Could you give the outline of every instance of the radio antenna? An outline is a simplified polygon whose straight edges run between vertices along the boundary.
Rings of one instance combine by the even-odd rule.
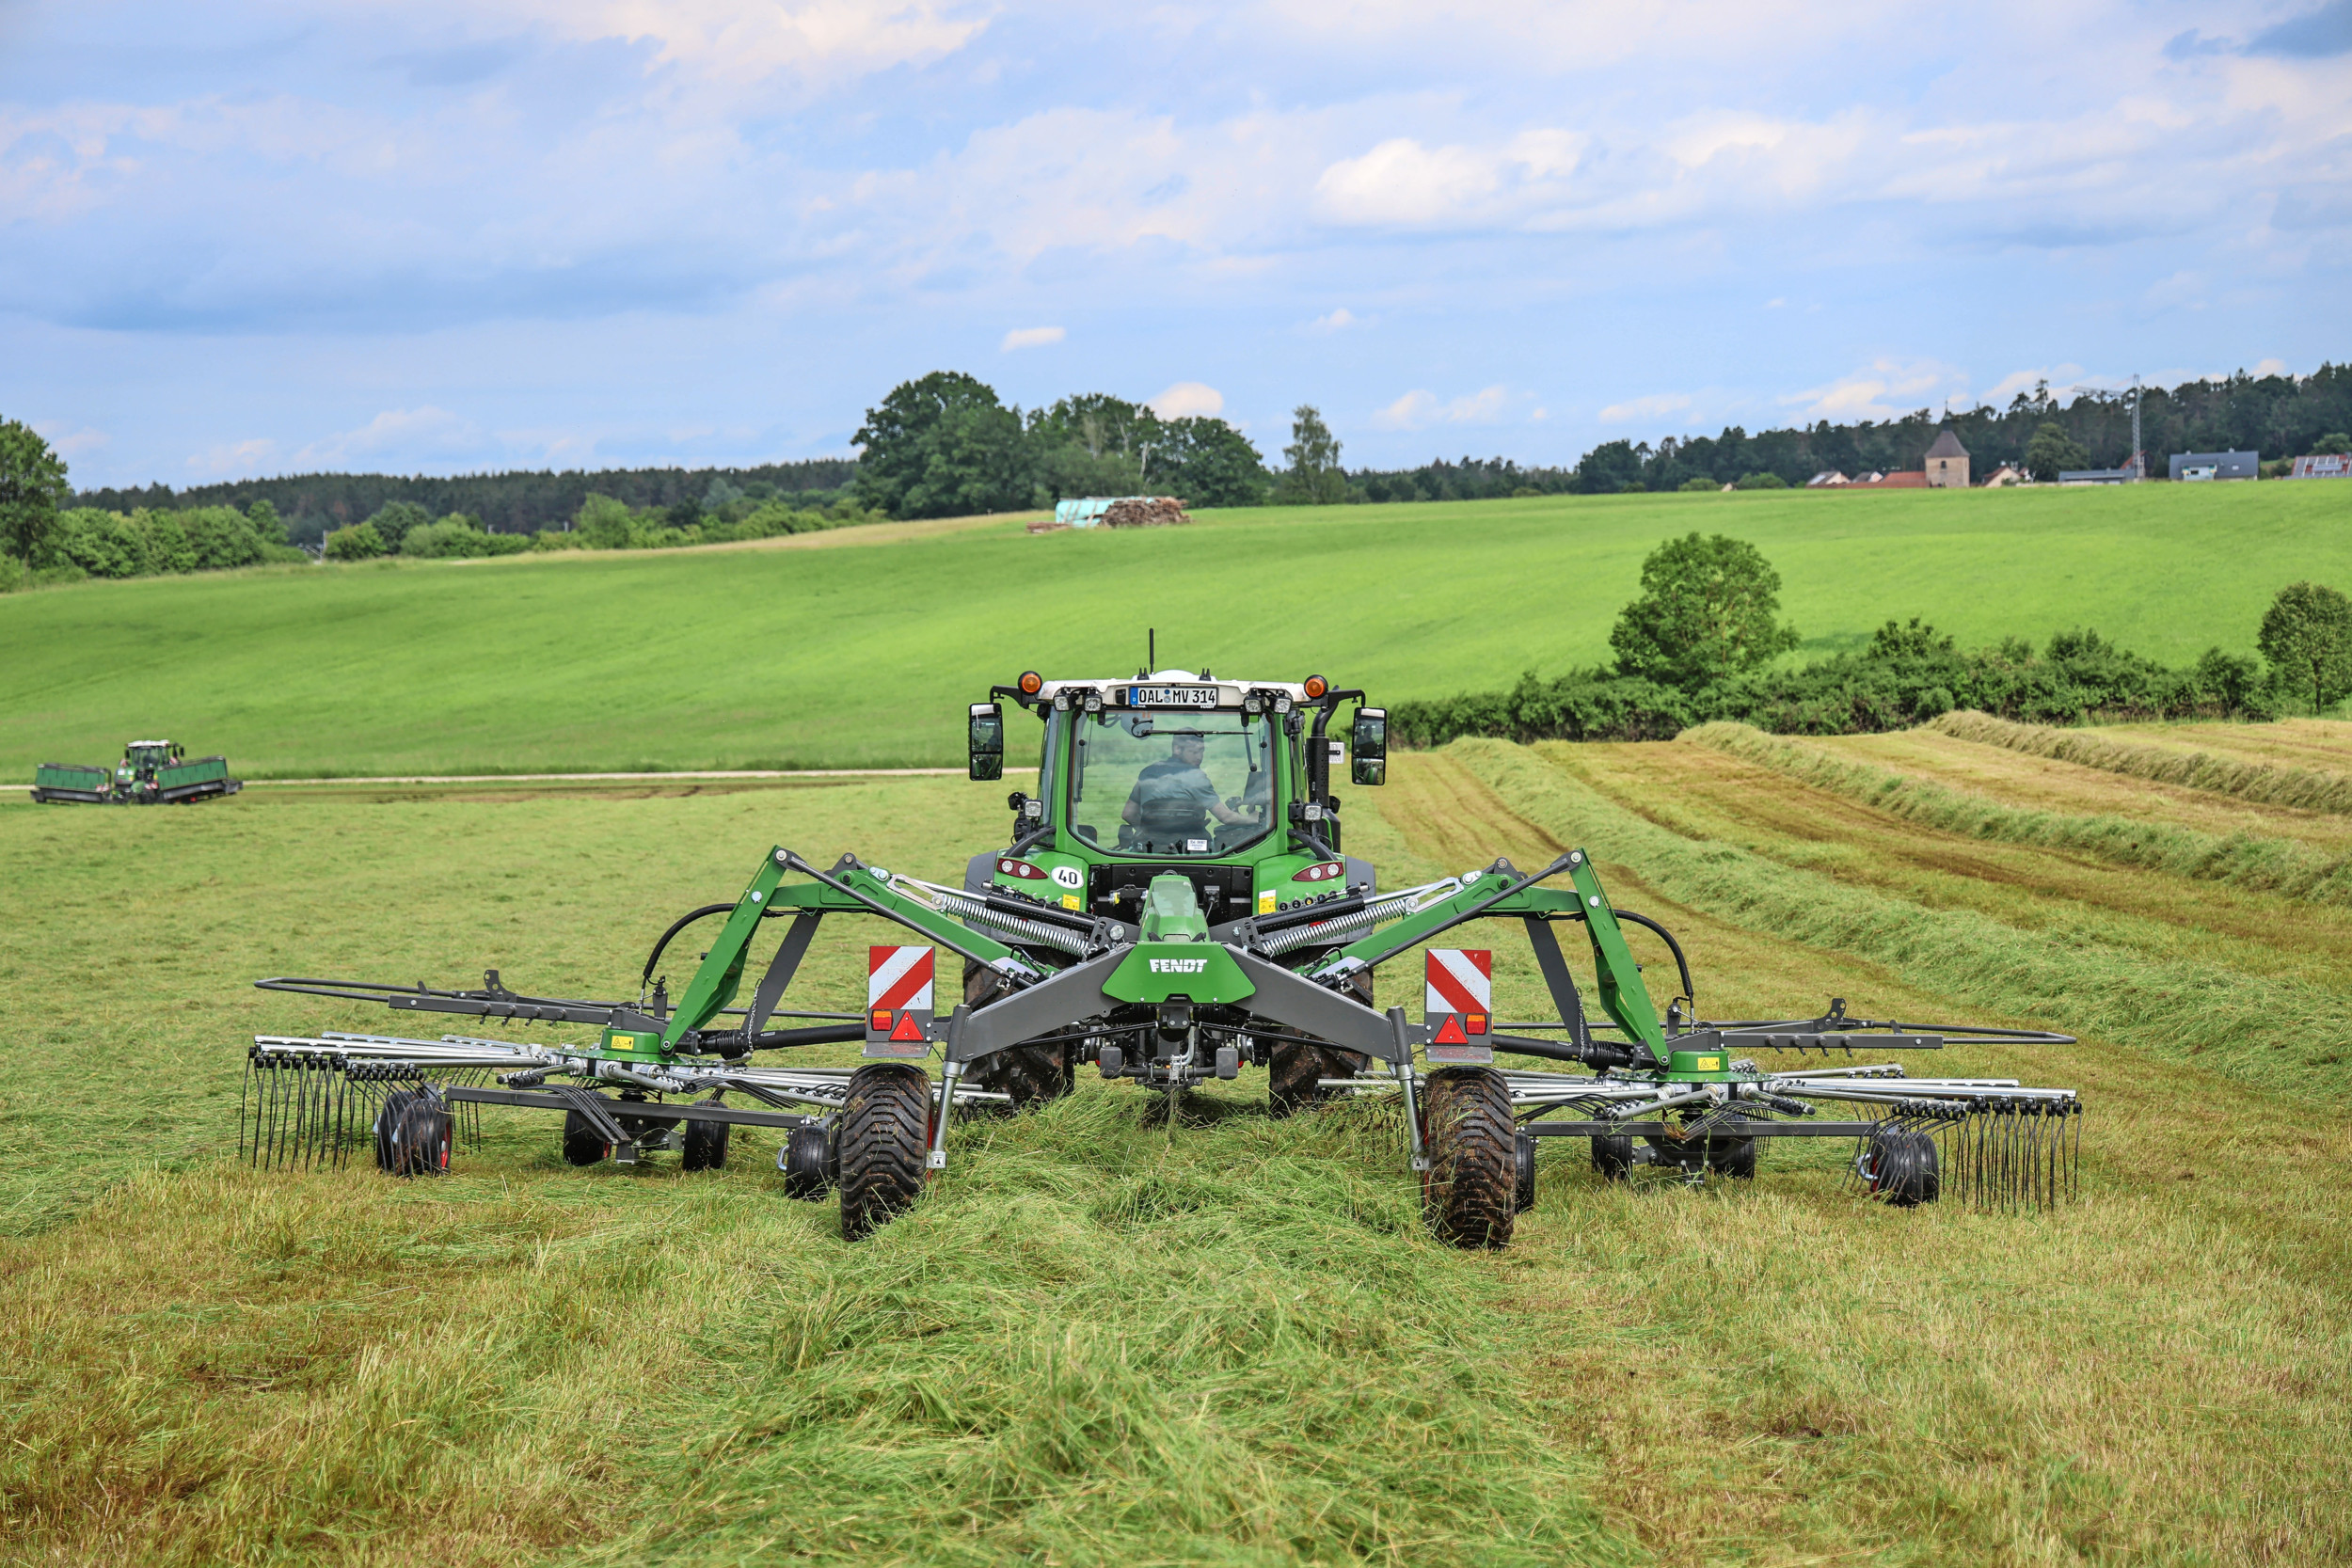
[[[1147,668],[1145,673],[1147,676],[1155,672],[1157,668],[1155,646],[1155,628],[1147,628]]]

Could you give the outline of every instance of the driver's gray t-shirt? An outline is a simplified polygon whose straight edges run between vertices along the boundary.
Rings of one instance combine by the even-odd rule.
[[[1216,787],[1203,769],[1163,763],[1146,768],[1138,778],[1134,793],[1138,806],[1138,827],[1158,833],[1200,833],[1210,810],[1217,798]]]

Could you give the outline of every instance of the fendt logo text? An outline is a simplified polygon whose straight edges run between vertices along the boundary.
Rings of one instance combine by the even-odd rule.
[[[1149,960],[1153,974],[1200,974],[1205,971],[1208,961],[1206,958],[1152,958]]]

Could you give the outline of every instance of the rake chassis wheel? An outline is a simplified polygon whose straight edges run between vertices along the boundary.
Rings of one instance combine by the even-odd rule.
[[[1500,1248],[1509,1245],[1514,1227],[1519,1188],[1517,1130],[1507,1084],[1500,1073],[1485,1068],[1448,1068],[1430,1074],[1422,1093],[1423,1137],[1429,1164],[1422,1179],[1425,1217],[1438,1238],[1461,1248]]]
[[[912,1205],[923,1190],[931,1100],[930,1081],[921,1069],[906,1063],[877,1063],[861,1067],[850,1078],[839,1124],[839,1181],[843,1236],[849,1240],[862,1239]]]

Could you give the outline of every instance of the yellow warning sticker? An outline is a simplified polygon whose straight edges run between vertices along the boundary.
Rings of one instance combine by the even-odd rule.
[[[1256,913],[1264,914],[1275,912],[1278,896],[1274,891],[1266,891],[1259,894]]]
[[[1711,1055],[1697,1058],[1695,1065],[1697,1070],[1709,1071],[1722,1070],[1723,1058]]]
[[[1081,907],[1080,897],[1075,894],[1062,895],[1061,904],[1066,910],[1078,911]]]

